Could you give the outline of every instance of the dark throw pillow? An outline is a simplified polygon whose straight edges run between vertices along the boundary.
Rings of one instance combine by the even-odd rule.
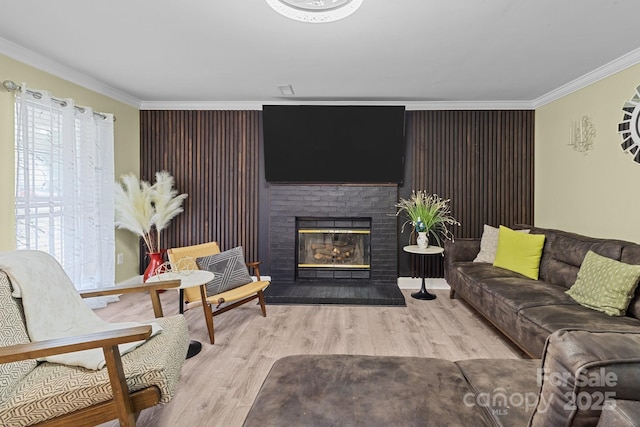
[[[206,285],[207,295],[210,296],[224,292],[252,282],[252,279],[245,264],[243,253],[243,248],[241,246],[216,254],[204,257],[197,258],[196,263],[201,270],[208,270],[214,274],[214,279]]]

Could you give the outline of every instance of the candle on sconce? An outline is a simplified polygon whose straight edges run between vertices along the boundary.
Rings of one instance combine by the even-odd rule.
[[[586,155],[593,148],[594,138],[596,132],[589,116],[584,115],[578,117],[578,122],[571,121],[570,134],[570,141],[569,145],[575,150],[580,152]]]
[[[572,120],[570,123],[570,136],[569,145],[572,145],[573,143],[573,127],[574,125]]]
[[[582,141],[583,141],[583,119],[584,118],[580,117],[580,136],[579,140]]]

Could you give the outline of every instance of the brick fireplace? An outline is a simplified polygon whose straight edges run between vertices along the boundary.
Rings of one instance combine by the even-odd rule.
[[[309,295],[309,303],[328,293],[335,297],[333,302],[341,302],[339,296],[341,288],[347,295],[366,294],[374,296],[391,288],[397,290],[398,265],[397,222],[394,205],[397,201],[397,185],[311,185],[271,184],[269,192],[269,219],[270,223],[269,236],[270,272],[272,283],[266,295],[269,302],[277,302],[277,295],[285,291],[292,293]],[[318,266],[313,270],[298,270],[300,253],[296,246],[300,229],[309,231],[318,225],[317,229],[333,232],[341,228],[356,230],[367,230],[366,242],[369,246],[366,250],[367,262],[356,263],[346,258],[337,260],[345,266]],[[322,247],[322,251],[312,253],[317,257],[318,263],[304,262],[305,266],[319,264],[332,260],[331,251],[338,251],[342,249],[322,245],[330,239],[339,239],[335,236],[315,241],[316,247]],[[339,245],[356,247],[355,240],[342,236]],[[405,305],[400,292],[400,302],[392,302],[388,305]],[[360,250],[365,250],[363,245]]]

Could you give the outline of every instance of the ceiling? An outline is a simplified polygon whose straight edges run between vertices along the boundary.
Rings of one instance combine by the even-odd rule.
[[[530,108],[640,61],[640,0],[398,0],[394,1],[366,0],[355,14],[333,23],[313,24],[296,22],[277,13],[263,0],[171,0],[112,0],[99,2],[82,0],[1,0],[0,25],[0,52],[49,72],[141,108],[160,108],[222,106],[249,107],[269,103],[366,103],[401,104],[409,106]],[[282,96],[277,85],[292,85],[295,95]],[[21,82],[22,76],[5,76],[0,69],[0,79]]]

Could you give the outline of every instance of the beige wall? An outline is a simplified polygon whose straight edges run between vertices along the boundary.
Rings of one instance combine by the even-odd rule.
[[[620,147],[622,140],[617,131],[618,124],[623,118],[622,105],[633,96],[636,86],[640,85],[640,63],[536,110],[535,169],[535,225],[562,229],[596,237],[618,238],[640,243],[640,228],[636,222],[640,212],[640,165],[632,161],[632,156],[623,152]],[[568,146],[570,122],[582,115],[590,115],[598,133],[593,150],[585,156]]]
[[[78,105],[90,106],[97,111],[112,113],[116,116],[115,129],[115,173],[116,177],[128,172],[139,174],[139,110],[133,107],[64,80],[0,54],[0,81],[12,80],[18,84],[25,82],[30,88],[47,90],[57,97],[74,99]],[[15,249],[14,182],[14,150],[13,95],[2,88],[0,92],[0,193],[3,201],[0,205],[0,251]],[[125,263],[116,267],[116,283],[138,274],[138,251],[137,240],[133,234],[119,229],[116,234],[116,253],[123,252]]]

